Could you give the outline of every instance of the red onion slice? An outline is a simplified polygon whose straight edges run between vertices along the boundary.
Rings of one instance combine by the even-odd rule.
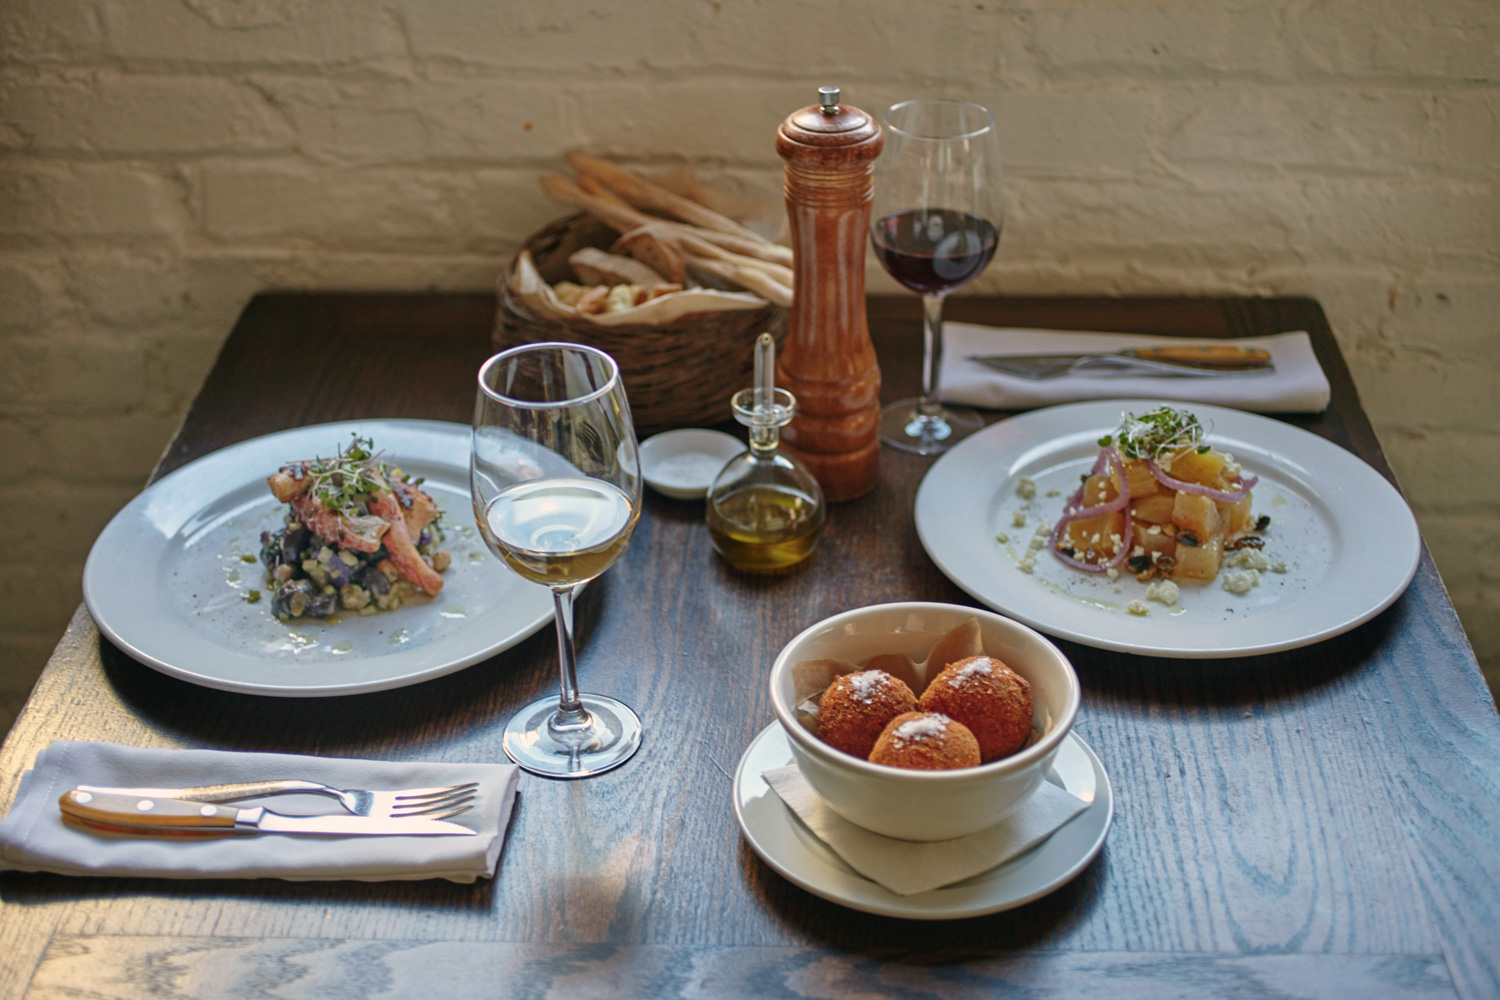
[[[1054,556],[1066,565],[1084,572],[1101,573],[1118,566],[1126,557],[1130,550],[1133,537],[1133,519],[1129,510],[1130,490],[1123,459],[1113,447],[1102,448],[1090,475],[1098,475],[1107,465],[1115,471],[1119,480],[1118,496],[1107,503],[1065,512],[1054,527],[1049,539],[1049,548]],[[1104,564],[1087,563],[1064,553],[1057,547],[1063,532],[1072,522],[1122,510],[1125,518],[1121,544],[1112,558]],[[1081,501],[1086,484],[1080,486],[1067,507],[1074,508]]]
[[[1212,488],[1175,479],[1162,470],[1153,460],[1147,459],[1146,466],[1154,478],[1163,485],[1174,490],[1208,497],[1217,501],[1231,504],[1240,503],[1258,481],[1258,477],[1252,476],[1242,477],[1237,490],[1232,492],[1221,491]]]

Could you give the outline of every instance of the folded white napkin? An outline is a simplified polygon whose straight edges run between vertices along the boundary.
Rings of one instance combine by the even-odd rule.
[[[949,322],[944,324],[944,354],[940,374],[941,398],[947,402],[994,409],[1026,409],[1074,401],[1117,398],[1149,398],[1214,404],[1261,413],[1322,412],[1330,402],[1331,387],[1315,356],[1305,331],[1233,340],[1234,345],[1269,350],[1275,372],[1229,377],[1195,377],[1080,373],[1042,380],[1030,380],[1003,374],[970,359],[968,355],[1106,353],[1134,347],[1171,346],[1191,342],[1180,338],[1120,334],[989,327]]]
[[[0,868],[77,875],[107,875],[182,878],[272,877],[290,880],[384,880],[441,878],[463,883],[494,874],[515,798],[519,769],[513,765],[379,761],[279,754],[128,747],[105,743],[56,741],[38,754],[33,768],[23,774],[13,807],[0,822]],[[337,788],[382,790],[479,782],[475,808],[451,820],[479,831],[474,837],[330,837],[269,834],[200,838],[95,834],[64,823],[58,805],[59,796],[79,784],[121,787],[176,787],[289,778],[318,781]],[[288,795],[252,800],[275,811],[305,815],[344,813],[338,802],[327,795]]]
[[[1041,842],[1087,808],[1088,804],[1048,781],[1041,782],[1037,791],[996,826],[958,839],[934,842],[918,842],[895,839],[861,828],[835,813],[808,784],[794,764],[762,772],[763,779],[808,828],[859,873],[899,895],[906,896],[939,888],[987,871]]]

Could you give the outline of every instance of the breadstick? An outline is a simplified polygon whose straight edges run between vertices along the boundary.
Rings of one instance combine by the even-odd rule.
[[[793,251],[788,247],[768,242],[758,238],[752,241],[743,239],[729,234],[678,223],[670,223],[677,231],[688,233],[706,242],[712,243],[726,250],[790,267],[794,260]]]
[[[733,253],[709,242],[692,233],[678,232],[676,236],[683,253],[715,260],[734,266],[749,268],[767,273],[780,283],[790,288],[794,286],[794,273],[791,268],[759,258]]]
[[[684,233],[734,252],[788,266],[793,263],[793,254],[790,248],[766,242],[758,237],[752,240],[657,218],[639,211],[615,196],[591,194],[570,178],[560,175],[546,175],[541,178],[541,186],[548,195],[558,201],[585,210],[618,232],[626,233],[648,224],[660,239],[674,239]]]
[[[690,266],[738,284],[785,308],[791,308],[793,296],[792,289],[763,271],[705,257],[686,255],[686,261]]]
[[[566,159],[579,174],[594,176],[636,207],[666,212],[684,221],[703,228],[761,242],[767,242],[757,234],[715,211],[674,193],[625,169],[599,158],[573,151],[566,154]]]
[[[606,185],[593,176],[587,175],[580,175],[577,180],[578,186],[587,193],[608,201],[619,207],[633,210],[633,206],[616,194]]]
[[[556,200],[587,211],[609,226],[621,232],[626,232],[656,220],[626,205],[618,204],[614,200],[592,195],[580,188],[572,179],[559,175],[547,175],[542,177],[540,183],[546,193]]]

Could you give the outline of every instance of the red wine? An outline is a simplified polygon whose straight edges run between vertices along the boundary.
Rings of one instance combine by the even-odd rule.
[[[973,214],[947,209],[913,209],[890,214],[876,221],[871,229],[873,246],[884,267],[902,285],[924,295],[945,294],[961,287],[984,270],[996,250],[999,234],[991,223]]]

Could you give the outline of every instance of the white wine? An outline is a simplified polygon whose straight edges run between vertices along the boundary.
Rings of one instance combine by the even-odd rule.
[[[626,495],[610,483],[586,477],[535,480],[505,489],[490,504],[480,525],[489,547],[524,579],[554,587],[582,583],[597,577],[616,560],[628,542],[638,514]]]

